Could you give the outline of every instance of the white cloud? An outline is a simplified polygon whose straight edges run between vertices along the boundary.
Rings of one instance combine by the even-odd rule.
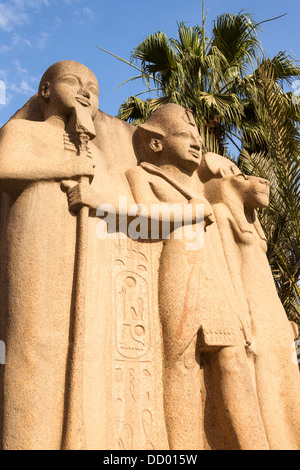
[[[0,29],[4,30],[4,31],[8,32],[12,31],[15,27],[28,22],[28,15],[23,11],[19,11],[16,5],[11,5],[0,3]]]
[[[26,47],[30,47],[32,46],[32,42],[27,37],[19,35],[20,34],[14,33],[13,34],[11,38],[11,47],[16,47],[20,48],[24,46]]]
[[[12,93],[11,94],[12,97],[14,93],[15,93],[24,95],[29,97],[30,96],[34,95],[37,91],[32,85],[29,80],[22,79],[20,82],[15,82],[7,86],[7,90]]]
[[[40,10],[44,6],[50,6],[49,0],[11,0],[4,2],[0,2],[0,28],[6,32],[10,32],[16,27],[30,22],[30,10]]]
[[[25,80],[23,79],[20,84],[19,90],[20,88],[20,93],[26,95],[32,95],[36,93],[37,92],[36,88],[34,88],[30,82],[32,81]]]
[[[31,23],[34,15],[38,13],[41,15],[44,9],[50,6],[54,6],[57,8],[62,2],[70,8],[71,10],[70,14],[74,16],[79,24],[81,24],[93,19],[93,11],[87,6],[81,6],[85,0],[10,0],[5,1],[0,1],[0,31],[9,32],[13,31],[18,27]],[[56,22],[57,24],[61,23],[61,18],[56,15]]]
[[[6,103],[7,105],[11,101],[16,94],[21,95],[28,97],[34,95],[37,91],[39,81],[39,77],[33,75],[22,65],[21,61],[16,59],[12,62],[13,68],[9,70],[0,70],[0,79],[3,80],[6,86],[7,94],[6,99],[7,97]]]
[[[12,49],[11,46],[10,46],[3,44],[0,46],[0,53],[2,52],[6,52],[11,50]]]
[[[39,49],[45,49],[46,46],[48,41],[49,35],[48,33],[44,32],[42,32],[35,40],[35,46]]]
[[[22,67],[19,60],[17,60],[17,59],[13,61],[13,63],[17,69],[18,73],[23,74],[28,74],[28,70]]]
[[[0,45],[0,53],[9,58],[9,70],[0,69],[0,79],[5,82],[7,91],[6,98],[6,104],[10,103],[18,96],[24,96],[29,97],[36,93],[40,77],[33,76],[22,63],[22,52],[29,48],[39,51],[44,50],[49,44],[51,31],[56,28],[62,27],[64,19],[64,12],[63,8],[69,12],[69,17],[74,21],[80,24],[93,20],[93,12],[87,5],[86,0],[0,0],[0,34],[2,31],[4,39]],[[49,25],[47,21],[48,15],[53,15],[54,21]],[[13,60],[13,54],[17,49],[17,58],[20,60]]]
[[[77,18],[77,22],[80,24],[84,24],[85,22],[93,20],[94,16],[93,11],[88,7],[83,7],[74,11],[73,15]]]
[[[6,52],[10,51],[14,48],[18,48],[20,50],[24,48],[25,47],[32,47],[32,43],[30,39],[28,37],[22,36],[21,35],[14,32],[12,32],[10,37],[9,39],[9,43],[0,45],[0,52]]]

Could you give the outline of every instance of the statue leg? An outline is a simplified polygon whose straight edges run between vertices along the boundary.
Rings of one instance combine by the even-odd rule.
[[[168,354],[166,354],[163,373],[164,397],[164,405],[166,425],[168,434],[170,450],[199,450],[203,449],[201,429],[202,402],[201,399],[200,368],[196,358],[196,342],[197,338],[195,338],[183,355],[175,359],[168,359]]]
[[[251,378],[251,373],[247,361],[247,356],[244,348],[237,346],[224,347],[209,353],[210,360],[213,378],[213,384],[214,398],[218,412],[219,422],[226,440],[227,447],[231,450],[269,450],[268,442],[266,436],[255,390]]]

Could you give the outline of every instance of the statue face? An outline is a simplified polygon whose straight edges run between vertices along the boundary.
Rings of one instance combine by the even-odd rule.
[[[264,208],[269,205],[270,185],[268,181],[264,179],[252,176],[247,176],[240,173],[234,176],[229,176],[232,180],[231,182],[233,187],[234,187],[242,198],[244,203],[246,207],[253,209],[260,208]]]
[[[99,105],[99,92],[98,81],[92,72],[83,65],[75,63],[70,64],[68,63],[65,67],[60,65],[57,69],[57,72],[48,84],[48,104],[59,114],[63,116],[68,116],[74,108],[83,107],[91,116],[94,119],[97,113]]]
[[[173,129],[162,139],[162,148],[164,155],[170,162],[178,164],[181,168],[188,170],[196,170],[200,164],[202,156],[202,141],[197,129],[198,128],[180,120],[179,122],[174,123]]]

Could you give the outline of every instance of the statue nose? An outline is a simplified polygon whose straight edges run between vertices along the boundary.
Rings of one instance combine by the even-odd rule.
[[[78,92],[78,94],[79,94],[88,99],[90,98],[90,93],[88,91],[83,89],[82,87]]]
[[[199,144],[193,144],[192,143],[191,148],[197,151],[200,151],[201,148]]]
[[[200,136],[197,133],[196,135],[192,134],[191,135],[191,140],[190,147],[193,149],[197,151],[200,151],[201,149],[201,144],[202,144]]]
[[[201,143],[199,138],[195,138],[192,140],[192,144],[191,142],[190,147],[196,150],[196,151],[200,151],[201,147]]]

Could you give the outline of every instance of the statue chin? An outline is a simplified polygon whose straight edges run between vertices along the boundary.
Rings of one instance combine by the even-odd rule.
[[[259,198],[258,196],[256,204],[258,205],[255,207],[260,208],[267,208],[269,205],[270,200],[269,198],[269,194],[259,194]]]
[[[201,159],[197,160],[194,158],[191,158],[187,159],[180,159],[179,164],[179,168],[185,171],[192,173],[196,171],[199,168],[200,160]]]
[[[254,188],[254,190],[248,193],[248,197],[247,200],[246,205],[254,209],[260,209],[267,208],[269,205],[269,188],[267,188],[263,192],[260,186],[256,191]]]

